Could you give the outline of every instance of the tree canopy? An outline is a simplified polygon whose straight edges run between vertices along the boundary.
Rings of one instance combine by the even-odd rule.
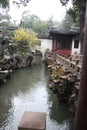
[[[34,31],[27,29],[20,28],[16,30],[15,30],[14,34],[12,38],[14,42],[28,45],[29,47],[33,47],[37,45],[38,43],[38,39],[37,35]]]
[[[17,5],[18,7],[22,6],[20,5],[27,6],[27,4],[28,4],[30,0],[22,0],[16,1],[14,0],[13,3]]]
[[[28,4],[30,0],[22,0],[16,1],[14,0],[13,3],[17,4],[20,8],[20,5],[27,6],[27,4]],[[0,6],[4,8],[9,7],[9,0],[0,0]]]
[[[54,22],[53,19],[53,17],[52,17],[45,21],[40,19],[39,17],[33,14],[29,14],[31,13],[28,11],[24,12],[23,12],[20,24],[21,27],[31,29],[36,32],[39,36],[42,35],[46,35],[48,33],[52,26],[56,25],[54,24],[58,25],[58,22]]]
[[[67,4],[69,0],[60,0],[60,2],[64,5],[66,5]]]
[[[9,0],[0,0],[0,6],[4,8],[7,8],[5,7],[9,6]]]

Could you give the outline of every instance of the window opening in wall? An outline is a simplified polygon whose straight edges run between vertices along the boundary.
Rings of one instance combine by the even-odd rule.
[[[74,48],[79,48],[79,41],[78,40],[74,40]]]
[[[57,44],[57,48],[60,49],[70,49],[70,44],[67,42],[60,42],[58,43]]]

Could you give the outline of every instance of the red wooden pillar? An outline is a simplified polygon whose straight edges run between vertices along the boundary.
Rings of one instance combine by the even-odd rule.
[[[52,52],[54,48],[54,39],[53,37],[52,44]]]
[[[53,42],[52,45],[53,43],[52,48],[53,52],[57,51],[56,50],[56,39],[53,39]]]
[[[74,130],[87,130],[87,3],[86,5],[86,17],[85,24],[85,28],[84,32],[85,30],[84,35],[84,49],[83,56],[82,71],[81,76],[80,89],[78,98],[78,102],[77,106],[76,115],[75,119]]]

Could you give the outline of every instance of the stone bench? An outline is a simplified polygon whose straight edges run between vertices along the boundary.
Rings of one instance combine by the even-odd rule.
[[[44,112],[35,112],[25,111],[23,116],[18,126],[18,130],[46,130],[46,113]]]

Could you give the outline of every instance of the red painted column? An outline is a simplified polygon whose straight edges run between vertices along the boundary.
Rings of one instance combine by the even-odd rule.
[[[55,39],[53,37],[52,49],[53,52],[55,49]]]
[[[52,53],[54,49],[54,39],[53,37],[52,44]]]
[[[54,41],[54,48],[56,51],[56,38]]]
[[[78,98],[78,102],[77,106],[76,115],[75,119],[74,130],[87,130],[87,3],[86,5],[86,17],[84,35],[84,49],[83,56],[82,71],[81,76],[80,89]]]

